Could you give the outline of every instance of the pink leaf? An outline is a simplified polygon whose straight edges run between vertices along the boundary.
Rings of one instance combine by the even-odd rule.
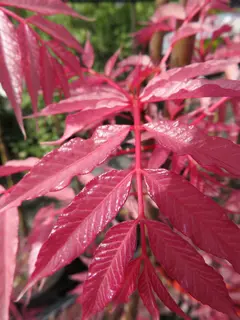
[[[1,283],[0,290],[0,306],[1,304],[0,313],[0,320],[9,320],[9,310],[11,295],[13,284],[14,275],[16,263],[16,256],[18,245],[18,225],[19,223],[18,212],[15,208],[10,210],[2,212],[0,215],[0,232],[1,236],[0,249],[0,257],[1,261],[0,268],[0,279]]]
[[[48,41],[48,45],[59,58],[63,61],[65,65],[67,65],[74,74],[74,75],[78,75],[82,76],[82,68],[81,68],[79,59],[70,51],[62,45],[58,41],[52,40],[53,41]]]
[[[120,289],[114,300],[115,300],[116,303],[127,303],[132,293],[137,289],[137,285],[140,269],[141,264],[141,260],[139,257],[138,259],[132,260],[128,265],[125,272],[124,278],[121,285]]]
[[[90,266],[88,277],[84,284],[83,291],[83,300],[82,304],[83,308],[83,314],[82,318],[85,319],[94,314],[102,310],[112,300],[119,289],[124,278],[126,268],[136,248],[136,227],[137,225],[135,221],[130,221],[126,222],[123,222],[111,228],[107,233],[104,240],[98,248],[94,257],[93,261]]]
[[[121,52],[121,49],[119,49],[110,57],[105,65],[104,69],[104,73],[106,76],[110,76],[115,65],[117,60],[118,59]]]
[[[144,264],[145,262],[145,268],[147,269],[148,277],[153,289],[161,301],[172,311],[177,314],[184,319],[190,320],[190,318],[181,310],[173,299],[168,292],[156,273],[151,263],[148,259],[145,259]]]
[[[53,59],[44,44],[40,48],[40,63],[41,67],[40,78],[41,86],[43,90],[43,93],[45,104],[49,105],[52,101],[55,87],[55,77],[53,68],[52,59]]]
[[[54,59],[52,60],[54,69],[57,79],[58,82],[63,91],[65,98],[68,98],[70,95],[69,83],[68,82],[67,76],[63,67],[56,59]]]
[[[170,153],[169,150],[167,150],[161,147],[157,146],[152,153],[149,160],[148,164],[148,168],[152,169],[156,169],[162,166],[168,158]]]
[[[91,139],[85,140],[78,138],[73,139],[66,143],[58,149],[56,149],[45,155],[19,183],[14,187],[9,195],[0,199],[1,210],[20,205],[25,200],[29,200],[44,195],[50,191],[55,191],[63,189],[64,187],[68,185],[72,177],[78,174],[85,174],[89,172],[99,164],[103,162],[119,145],[125,138],[129,131],[129,126],[124,126],[111,125],[100,127],[96,130]]]
[[[89,19],[81,15],[80,15],[65,4],[60,0],[1,0],[0,5],[7,6],[11,6],[19,8],[21,8],[39,13],[45,15],[49,15],[62,14],[69,15],[80,18],[80,19],[88,21],[92,21],[92,19]]]
[[[38,93],[40,89],[40,83],[39,52],[39,48],[36,37],[31,29],[27,24],[20,24],[18,28],[18,35],[21,52],[22,62],[22,66],[28,91],[31,98],[34,113],[36,113],[38,108]]]
[[[166,19],[166,17],[173,17],[180,20],[184,20],[186,18],[186,14],[183,5],[178,3],[169,3],[159,6],[159,7],[151,18],[152,21],[155,22],[161,21],[162,19]]]
[[[5,90],[8,97],[14,110],[18,123],[24,136],[25,136],[25,132],[22,117],[21,107],[22,95],[22,81],[23,77],[22,72],[21,53],[17,37],[16,31],[13,25],[2,11],[0,11],[0,71],[0,81],[4,90]]]
[[[171,39],[172,45],[178,41],[182,39],[196,34],[205,31],[211,31],[211,28],[207,25],[202,24],[197,22],[192,22],[183,26],[176,31]]]
[[[63,135],[59,140],[47,142],[44,142],[44,144],[49,145],[54,145],[63,143],[63,142],[74,134],[84,129],[87,129],[95,125],[100,123],[104,120],[105,120],[109,117],[114,115],[126,109],[126,108],[125,104],[124,106],[112,108],[103,108],[95,110],[93,109],[84,110],[77,113],[68,115],[66,119],[66,121],[65,130]]]
[[[0,176],[6,176],[21,172],[30,170],[39,160],[38,158],[31,157],[24,160],[11,160],[5,163],[4,165],[0,166]]]
[[[232,190],[230,196],[226,202],[224,207],[225,207],[226,210],[230,211],[230,213],[240,214],[240,190]]]
[[[220,72],[224,72],[229,66],[236,64],[239,60],[235,59],[230,59],[226,60],[214,60],[203,62],[197,63],[193,63],[189,65],[179,68],[174,68],[160,74],[160,75],[156,76],[148,83],[148,87],[152,90],[156,87],[156,88],[161,84],[161,80],[178,81],[183,81],[183,80],[195,78],[200,76],[204,76]]]
[[[31,246],[28,263],[29,269],[29,275],[31,275],[34,269],[38,254],[43,244],[47,239],[53,227],[55,220],[56,216],[60,213],[60,210],[55,209],[53,205],[50,205],[39,210],[34,219],[32,227],[31,232],[28,238],[28,241]]]
[[[162,31],[170,31],[172,30],[172,26],[165,22],[167,21],[162,21],[162,22],[155,23],[151,23],[146,27],[134,33],[133,36],[137,39],[138,43],[145,45],[149,42],[152,36],[155,32]]]
[[[163,80],[160,82],[156,83],[152,86],[148,84],[143,91],[140,96],[142,103],[150,102],[154,102],[164,100],[184,99],[191,98],[214,97],[240,97],[240,92],[239,88],[240,84],[240,81],[234,80],[223,80],[225,79],[214,80],[196,79],[187,81],[183,79],[182,81],[171,81]]]
[[[165,120],[154,123],[149,123],[144,126],[147,131],[154,134],[157,141],[165,148],[171,150],[179,155],[190,155],[203,166],[210,167],[210,168],[216,166],[220,168],[223,168],[232,174],[240,177],[240,165],[239,161],[240,151],[240,147],[228,139],[217,137],[212,137],[205,134],[200,130],[195,127],[184,124],[177,121],[171,121]]]
[[[194,248],[174,232],[167,226],[162,223],[154,221],[146,221],[149,239],[151,248],[156,258],[171,278],[177,280],[181,286],[195,298],[204,304],[206,304],[215,309],[226,314],[235,316],[233,304],[228,294],[223,278],[211,267],[207,265],[201,255],[197,253]]]
[[[82,48],[79,43],[63,25],[57,24],[55,22],[48,20],[44,18],[40,15],[34,15],[27,19],[27,22],[32,24],[61,42],[62,42],[67,46],[72,48],[81,53],[83,49]]]
[[[65,188],[59,191],[49,192],[44,196],[51,198],[54,198],[65,203],[65,202],[68,203],[75,197],[75,194],[72,188],[70,187],[65,187]]]
[[[120,67],[130,66],[134,66],[141,65],[139,66],[149,67],[153,66],[153,64],[150,57],[147,55],[132,55],[121,61],[118,65]]]
[[[237,271],[240,272],[239,253],[240,230],[233,222],[229,220],[224,210],[212,200],[205,196],[182,177],[164,169],[152,170],[145,171],[145,179],[148,191],[150,195],[164,215],[168,218],[175,228],[187,236],[200,248],[216,256],[229,260]]]
[[[145,306],[153,318],[153,320],[158,320],[159,318],[159,309],[157,305],[155,297],[153,293],[153,289],[149,278],[149,274],[145,264],[144,263],[144,268],[139,278],[138,283],[138,291],[141,298]]]
[[[91,69],[94,63],[94,50],[91,44],[88,35],[87,41],[86,41],[82,55],[82,60],[84,64],[87,68]]]

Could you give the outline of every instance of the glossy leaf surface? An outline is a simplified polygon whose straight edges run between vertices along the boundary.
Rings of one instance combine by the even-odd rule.
[[[93,66],[94,62],[94,51],[88,36],[88,38],[85,44],[82,55],[82,60],[85,66],[90,69]]]
[[[40,159],[33,157],[31,157],[24,160],[11,160],[6,162],[5,165],[0,166],[0,176],[6,176],[14,174],[19,172],[26,171],[30,170],[39,160]]]
[[[116,148],[125,138],[129,131],[129,126],[123,126],[112,125],[100,127],[96,130],[91,139],[85,140],[78,138],[73,139],[66,143],[58,149],[56,149],[45,155],[19,183],[14,187],[9,195],[1,198],[0,203],[1,209],[20,205],[22,201],[32,199],[43,195],[50,191],[55,191],[63,189],[70,181],[73,176],[79,174],[85,174],[89,172],[97,165],[103,162]]]
[[[41,88],[42,86],[44,100],[46,105],[50,104],[52,102],[55,86],[55,77],[52,60],[53,59],[48,51],[47,46],[46,48],[43,44],[40,48],[40,64],[41,68],[40,77]]]
[[[144,125],[147,131],[154,134],[156,140],[165,148],[171,150],[179,155],[191,155],[197,162],[206,167],[216,166],[222,168],[235,175],[240,177],[240,164],[239,160],[240,154],[240,146],[227,139],[218,137],[212,137],[207,135],[197,128],[192,126],[189,126],[178,121],[171,121],[166,120]]]
[[[157,260],[163,267],[169,276],[173,279],[177,280],[182,287],[195,298],[203,303],[208,305],[214,309],[229,315],[235,315],[232,301],[229,296],[223,279],[213,268],[207,265],[201,255],[188,243],[170,229],[169,227],[162,223],[154,221],[146,221],[151,250],[152,250]]]
[[[128,264],[133,255],[136,248],[136,222],[132,221],[123,222],[111,228],[107,233],[103,241],[96,251],[93,261],[90,266],[88,276],[83,288],[83,300],[82,304],[83,308],[83,319],[87,319],[90,316],[103,309],[113,298],[119,289],[124,278],[125,271]]]

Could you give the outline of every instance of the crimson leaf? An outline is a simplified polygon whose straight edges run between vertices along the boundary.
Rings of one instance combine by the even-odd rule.
[[[157,260],[163,267],[170,277],[177,280],[181,286],[195,298],[204,304],[208,305],[214,309],[229,315],[235,315],[233,304],[228,294],[223,278],[211,267],[207,265],[201,255],[187,242],[175,233],[165,224],[155,221],[146,221],[148,232],[150,246]]]
[[[137,289],[137,285],[140,269],[141,264],[141,260],[142,259],[138,258],[137,259],[130,261],[126,269],[124,278],[121,285],[120,289],[114,300],[118,303],[127,303],[130,295]]]
[[[40,71],[40,79],[41,85],[43,92],[44,100],[47,105],[51,103],[52,101],[53,96],[55,87],[55,78],[52,60],[54,60],[53,59],[44,44],[40,48],[40,63],[41,67]]]
[[[173,226],[190,238],[200,248],[216,256],[226,259],[233,264],[234,268],[240,273],[240,263],[239,254],[240,230],[233,222],[229,220],[224,210],[210,198],[206,197],[186,180],[182,177],[174,173],[164,169],[157,170],[145,170],[145,180],[149,194],[156,203],[163,214],[168,217]]]
[[[154,134],[156,140],[164,147],[180,155],[184,155],[189,154],[198,162],[203,166],[216,166],[222,168],[235,175],[240,177],[240,164],[239,160],[240,154],[240,147],[232,142],[230,140],[218,137],[212,137],[205,134],[200,130],[198,128],[181,123],[177,121],[171,121],[166,120],[157,122],[145,124],[144,126],[146,130]]]
[[[38,101],[38,92],[40,88],[40,74],[39,61],[40,57],[39,52],[39,47],[35,36],[31,28],[26,24],[20,24],[18,28],[18,35],[21,52],[22,62],[22,66],[28,91],[31,98],[34,113],[37,113]]]
[[[127,221],[119,224],[111,228],[107,233],[104,240],[98,248],[94,257],[92,264],[90,265],[88,277],[84,284],[83,291],[83,299],[82,303],[83,311],[82,319],[86,319],[90,316],[102,310],[112,300],[119,289],[124,278],[126,268],[136,248],[136,227],[137,225],[135,221]]]
[[[4,13],[5,12],[0,11],[0,71],[0,81],[4,90],[5,90],[8,97],[14,110],[18,123],[25,137],[25,132],[22,117],[21,109],[20,107],[22,99],[22,76],[21,53],[15,28]]]
[[[69,15],[80,18],[84,20],[92,20],[80,15],[65,4],[60,0],[1,0],[0,5],[18,7],[16,8],[21,8],[36,12],[45,15],[49,15],[62,14]]]
[[[19,183],[14,187],[9,195],[1,198],[0,202],[1,210],[20,205],[22,201],[32,199],[43,195],[50,191],[55,191],[63,189],[70,181],[73,176],[79,174],[85,174],[89,172],[97,165],[103,162],[116,148],[125,138],[129,131],[129,126],[124,126],[110,125],[100,127],[96,130],[91,139],[85,140],[78,138],[73,139],[66,143],[58,149],[56,149],[45,155]]]
[[[85,66],[90,69],[93,66],[94,62],[94,51],[90,41],[89,37],[88,35],[87,41],[86,41],[82,55],[82,60]]]
[[[144,263],[144,268],[139,278],[138,283],[138,291],[141,298],[145,306],[149,312],[153,317],[153,320],[158,320],[159,318],[159,311],[154,294],[150,279],[149,278],[149,273]]]
[[[147,269],[149,280],[151,284],[153,289],[161,301],[171,310],[180,316],[185,319],[190,320],[190,319],[178,306],[175,301],[174,301],[157,275],[151,263],[148,259],[145,259],[145,268]]]

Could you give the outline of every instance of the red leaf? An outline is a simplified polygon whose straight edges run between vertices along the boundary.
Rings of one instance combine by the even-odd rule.
[[[160,21],[164,19],[166,19],[166,17],[173,17],[180,20],[184,20],[186,18],[186,14],[185,9],[183,5],[178,3],[167,3],[160,6],[159,7],[151,18],[151,20],[155,22]]]
[[[120,287],[121,287],[118,293],[114,299],[116,303],[127,303],[131,294],[137,289],[137,285],[140,269],[141,263],[141,259],[139,258],[130,262],[126,269],[125,273],[124,278]]]
[[[228,67],[233,65],[237,63],[239,60],[233,59],[230,59],[226,60],[213,60],[204,62],[196,63],[191,64],[180,68],[174,68],[162,73],[159,75],[154,77],[148,84],[149,89],[151,88],[152,90],[160,85],[161,85],[161,80],[182,81],[187,79],[191,79],[196,77],[210,75],[210,74],[214,74],[220,72],[224,72],[227,68]]]
[[[145,129],[150,132],[153,133],[156,139],[163,147],[173,151],[180,155],[184,155],[189,154],[198,162],[203,166],[207,167],[216,166],[220,168],[223,168],[232,174],[240,177],[240,165],[239,161],[240,153],[240,147],[228,139],[217,137],[212,137],[205,134],[200,130],[195,127],[184,124],[177,121],[171,121],[165,120],[154,123],[149,123],[144,125]]]
[[[0,279],[1,283],[0,290],[0,306],[1,304],[0,313],[0,320],[9,320],[9,308],[14,276],[16,261],[16,256],[18,245],[18,223],[19,225],[18,211],[15,209],[10,209],[12,210],[5,211],[0,214],[0,232],[1,236],[0,249],[0,257],[1,261],[0,268]]]
[[[49,15],[62,14],[69,15],[80,18],[80,19],[88,21],[92,21],[92,19],[90,19],[81,15],[80,15],[65,4],[60,0],[1,0],[0,5],[7,6],[12,6],[17,8],[21,8],[39,13],[45,15]]]
[[[175,228],[187,236],[200,248],[207,252],[219,257],[229,260],[233,265],[236,270],[240,273],[240,260],[238,255],[239,251],[240,234],[240,230],[233,222],[229,220],[224,210],[211,199],[205,196],[182,177],[174,173],[161,168],[160,170],[149,170],[145,171],[145,180],[149,194],[156,203],[163,214],[168,218]]]
[[[36,26],[43,31],[50,35],[54,38],[62,42],[67,46],[72,48],[81,53],[83,49],[82,48],[79,43],[65,27],[52,21],[48,20],[44,18],[40,15],[34,15],[27,19],[27,22],[32,24]]]
[[[172,311],[180,316],[184,319],[190,320],[190,318],[181,310],[173,299],[168,292],[157,275],[151,263],[148,259],[145,259],[145,268],[147,269],[148,277],[153,289],[161,301]]]
[[[80,61],[78,59],[72,52],[68,50],[62,45],[57,41],[51,40],[53,41],[48,41],[48,45],[53,51],[70,69],[74,74],[74,75],[78,75],[82,76],[82,69],[80,65]]]
[[[105,120],[109,117],[114,115],[126,109],[126,108],[125,104],[124,106],[112,108],[90,109],[81,111],[77,113],[68,115],[66,119],[65,130],[63,135],[59,140],[53,141],[45,142],[42,144],[50,145],[54,145],[61,144],[67,139],[77,132],[79,132],[84,129],[87,129],[95,125],[100,123],[104,120]]]
[[[156,169],[162,166],[168,158],[170,151],[158,146],[157,146],[152,153],[149,160],[148,164],[148,168],[152,169]]]
[[[117,60],[118,59],[121,52],[121,49],[119,49],[110,57],[105,65],[104,69],[104,73],[106,76],[110,76],[115,65]]]
[[[208,305],[214,309],[227,314],[235,316],[233,304],[228,294],[223,278],[211,267],[207,265],[201,255],[197,253],[194,248],[179,236],[173,232],[170,228],[162,223],[154,221],[146,221],[148,232],[150,246],[156,258],[170,277],[177,280],[181,286],[195,298],[203,303]]]
[[[24,136],[25,136],[25,132],[22,117],[21,107],[22,95],[22,82],[23,76],[22,76],[21,53],[15,28],[4,13],[0,10],[0,71],[0,81],[4,90],[5,90],[8,97],[14,110],[18,123]]]
[[[160,21],[162,22],[155,23],[151,23],[146,27],[134,33],[133,35],[137,40],[139,44],[141,44],[146,45],[149,41],[154,33],[160,31],[170,31],[172,30],[172,26],[170,25],[165,21]]]
[[[13,160],[7,161],[4,165],[0,166],[0,176],[6,176],[21,172],[30,170],[39,160],[40,159],[33,157],[31,157],[24,160]]]
[[[38,254],[43,244],[47,239],[53,227],[55,220],[56,216],[60,213],[60,210],[55,209],[53,205],[50,205],[39,210],[34,219],[32,227],[31,232],[28,238],[28,241],[31,246],[28,263],[29,269],[29,275],[31,275],[34,269]]]
[[[58,149],[56,149],[45,155],[19,183],[14,187],[9,195],[1,198],[0,202],[1,210],[20,205],[25,200],[29,200],[43,195],[50,191],[55,191],[60,190],[67,186],[74,175],[81,174],[86,174],[99,164],[103,162],[119,145],[125,138],[129,131],[129,126],[124,126],[111,125],[100,127],[96,130],[91,139],[85,140],[78,138],[73,139],[66,143]]]
[[[53,68],[52,59],[53,59],[44,44],[40,48],[40,61],[41,69],[40,78],[41,86],[43,90],[43,93],[45,104],[49,105],[52,101],[55,87],[55,77]]]
[[[82,60],[84,64],[87,68],[91,69],[94,63],[94,51],[89,39],[89,36],[87,40],[88,41],[86,41],[82,55]]]
[[[90,266],[88,277],[84,284],[83,291],[83,299],[82,303],[83,311],[82,319],[86,319],[90,316],[104,309],[105,306],[112,300],[119,289],[124,278],[126,268],[136,249],[136,227],[137,225],[135,221],[130,221],[126,222],[123,222],[111,228],[107,233],[103,241],[97,250],[93,261]]]
[[[179,28],[174,34],[171,40],[172,44],[172,45],[178,41],[184,38],[206,31],[211,31],[211,28],[207,25],[205,25],[201,23],[195,22],[191,22]]]
[[[39,52],[39,47],[35,36],[33,32],[29,26],[25,24],[20,24],[18,28],[18,35],[21,52],[22,62],[22,66],[26,83],[27,88],[32,101],[33,109],[34,113],[37,113],[38,105],[38,94],[40,87],[40,83]]]
[[[153,86],[147,85],[143,91],[140,96],[142,103],[159,101],[164,100],[184,99],[191,98],[214,97],[240,97],[240,91],[239,89],[240,85],[240,81],[234,80],[223,80],[225,79],[214,80],[196,79],[187,81],[184,79],[181,81],[172,81],[162,80],[160,84],[160,82],[154,84]]]
[[[68,80],[64,69],[62,65],[55,59],[52,60],[54,69],[57,77],[57,82],[58,80],[59,84],[63,91],[65,98],[68,98],[70,96],[70,92]]]
[[[145,306],[153,318],[153,320],[158,320],[159,318],[159,309],[157,305],[155,297],[153,293],[153,289],[149,277],[148,271],[144,263],[144,268],[139,278],[138,283],[138,291],[141,298]]]

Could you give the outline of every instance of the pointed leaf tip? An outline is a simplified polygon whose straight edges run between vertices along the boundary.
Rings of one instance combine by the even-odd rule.
[[[73,177],[78,174],[85,174],[91,171],[99,164],[106,160],[106,159],[121,143],[125,138],[130,130],[130,126],[110,125],[98,127],[98,128],[90,139],[85,140],[78,138],[74,138],[60,147],[45,155],[18,184],[14,186],[10,194],[5,196],[0,199],[0,211],[4,210],[8,208],[20,205],[25,200],[29,200],[44,195],[49,192],[60,190],[67,186]]]

